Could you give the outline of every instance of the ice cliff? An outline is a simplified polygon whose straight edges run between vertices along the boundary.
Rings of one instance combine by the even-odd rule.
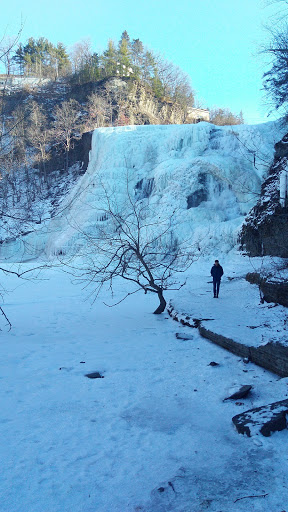
[[[128,206],[127,189],[133,201],[142,200],[148,202],[152,222],[175,213],[175,236],[179,239],[191,236],[201,249],[207,251],[228,250],[237,242],[237,235],[246,214],[256,202],[264,178],[273,159],[275,143],[282,137],[285,131],[279,123],[270,122],[261,125],[249,126],[218,127],[208,123],[200,123],[195,125],[129,126],[114,128],[100,128],[94,131],[88,168],[86,172],[63,200],[54,218],[35,234],[30,234],[28,244],[18,241],[14,248],[1,246],[1,259],[14,255],[17,244],[18,255],[23,254],[25,259],[43,253],[50,257],[55,254],[78,252],[85,244],[85,235],[93,236],[101,231],[101,227],[106,221],[103,199],[109,197],[112,204],[119,211]]]

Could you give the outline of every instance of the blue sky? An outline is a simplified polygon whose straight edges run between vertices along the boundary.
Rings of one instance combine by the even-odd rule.
[[[196,0],[181,0],[172,2],[168,0],[87,0],[83,1],[65,0],[14,0],[8,1],[0,0],[1,6],[0,34],[14,35],[23,19],[24,25],[21,39],[23,43],[31,36],[35,38],[44,36],[54,43],[63,42],[68,49],[76,42],[87,37],[91,39],[94,51],[102,51],[106,46],[107,40],[111,38],[118,41],[123,30],[127,30],[131,38],[140,38],[145,45],[160,53],[180,67],[189,75],[201,106],[212,108],[217,106],[230,108],[233,112],[238,113],[243,110],[245,120],[249,123],[265,122],[268,109],[263,100],[262,82],[261,78],[264,70],[264,58],[258,55],[258,50],[266,35],[263,25],[269,23],[276,5],[267,5],[267,0]],[[275,119],[276,115],[272,113],[269,119]]]

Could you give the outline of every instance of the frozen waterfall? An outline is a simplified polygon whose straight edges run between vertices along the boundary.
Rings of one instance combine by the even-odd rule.
[[[282,136],[280,124],[271,122],[260,125],[250,126],[243,125],[219,127],[208,123],[200,123],[195,125],[131,126],[112,128],[100,128],[94,131],[88,169],[68,194],[62,200],[56,215],[43,229],[29,235],[30,254],[22,248],[25,258],[45,254],[49,257],[59,254],[70,254],[81,250],[85,245],[86,237],[99,236],[103,223],[107,222],[107,212],[104,204],[107,198],[117,211],[127,208],[130,200],[147,202],[152,220],[168,217],[174,212],[174,229],[177,240],[191,235],[201,250],[209,251],[221,246],[222,251],[228,250],[237,242],[237,233],[249,209],[255,204],[263,178],[273,159],[274,145]],[[1,259],[14,252],[4,243],[1,248]],[[21,241],[13,246],[21,253]]]

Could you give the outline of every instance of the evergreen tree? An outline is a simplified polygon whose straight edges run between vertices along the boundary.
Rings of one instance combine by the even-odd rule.
[[[164,96],[164,90],[163,85],[159,77],[157,75],[153,77],[152,77],[150,82],[151,82],[152,91],[157,98],[160,98]]]
[[[23,45],[20,43],[12,59],[14,61],[18,68],[18,71],[20,75],[24,74],[25,69],[25,65],[24,50]]]
[[[119,49],[121,45],[124,40],[126,41],[128,48],[130,44],[130,38],[127,31],[126,30],[122,33],[119,43]]]
[[[22,73],[29,75],[35,75],[41,77],[57,77],[66,73],[70,66],[69,58],[63,43],[58,43],[56,47],[44,37],[40,37],[39,39],[29,38],[25,46],[21,45],[20,44],[13,58],[18,65]]]
[[[113,41],[110,39],[108,43],[108,48],[104,52],[101,59],[102,63],[103,70],[103,74],[105,77],[114,76],[116,75],[117,67],[117,52]]]
[[[153,80],[157,78],[159,81],[157,66],[155,58],[152,52],[147,50],[144,54],[143,58],[142,69],[142,77],[145,82],[151,85]]]
[[[133,68],[135,74],[140,75],[141,69],[143,65],[144,55],[144,47],[142,42],[138,39],[134,39],[131,44],[131,57]]]
[[[118,69],[120,75],[125,76],[129,76],[131,73],[131,67],[132,65],[131,60],[130,53],[127,41],[125,38],[123,38],[118,52],[118,61],[120,65],[120,69]]]
[[[89,58],[82,66],[77,73],[75,73],[74,79],[78,84],[82,84],[99,80],[101,78],[100,74],[99,63],[99,58],[97,53],[93,53]]]
[[[60,41],[59,43],[58,41],[56,49],[55,46],[53,50],[54,55],[57,60],[56,65],[57,73],[57,77],[58,75],[62,76],[67,73],[71,69],[71,65],[68,54],[64,45]]]

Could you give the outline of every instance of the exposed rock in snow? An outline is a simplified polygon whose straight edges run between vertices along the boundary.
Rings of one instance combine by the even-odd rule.
[[[223,400],[237,400],[243,398],[244,398],[248,395],[252,388],[252,386],[250,385],[244,385],[234,392],[228,397]]]
[[[91,379],[105,378],[103,377],[105,376],[103,376],[98,372],[91,372],[93,373],[85,374],[85,376]]]
[[[286,417],[288,413],[288,400],[283,400],[261,407],[255,408],[240,414],[233,417],[232,420],[238,432],[242,434],[245,434],[249,437],[260,432],[263,436],[268,437],[274,432],[283,430],[287,428],[287,422]]]
[[[252,284],[257,284],[262,292],[264,301],[284,305],[282,306],[288,307],[288,288],[287,275],[286,277],[286,281],[284,275],[282,275],[282,279],[279,277],[275,279],[275,276],[269,275],[266,276],[256,272],[246,274],[246,280]]]
[[[193,335],[180,333],[176,333],[176,338],[180,340],[188,341],[189,340],[193,340]]]

